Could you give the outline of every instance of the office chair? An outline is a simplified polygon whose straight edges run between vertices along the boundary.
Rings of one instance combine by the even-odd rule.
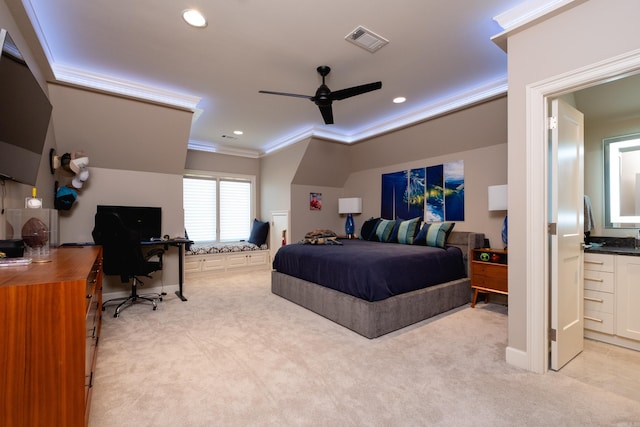
[[[164,249],[160,248],[154,248],[143,254],[139,234],[126,227],[118,214],[110,212],[100,212],[95,215],[95,224],[92,235],[96,244],[103,245],[103,270],[105,275],[119,275],[123,284],[131,281],[131,293],[128,297],[111,299],[104,302],[102,306],[102,311],[109,304],[120,302],[114,313],[114,317],[118,317],[121,310],[135,303],[143,302],[152,304],[153,310],[157,310],[156,300],[162,301],[162,294],[152,294],[138,295],[138,284],[143,284],[139,276],[151,277],[151,273],[162,269]],[[154,256],[158,260],[151,260]]]

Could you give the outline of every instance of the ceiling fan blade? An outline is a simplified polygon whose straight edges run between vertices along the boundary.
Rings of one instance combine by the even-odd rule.
[[[331,96],[330,96],[332,100],[340,100],[372,91],[380,89],[382,87],[382,83],[380,82],[376,82],[353,87],[336,91],[331,92]]]
[[[271,94],[276,95],[286,96],[302,98],[309,99],[311,99],[313,96],[297,94],[279,92],[269,91],[260,90],[259,93]]]
[[[331,104],[327,104],[329,105],[320,105],[318,106],[324,120],[325,124],[329,125],[334,123],[333,116],[332,108]]]

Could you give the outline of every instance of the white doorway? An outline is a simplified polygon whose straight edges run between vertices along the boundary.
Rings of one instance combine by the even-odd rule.
[[[548,206],[548,196],[549,190],[547,185],[539,186],[541,182],[548,183],[547,118],[549,114],[547,106],[550,100],[574,91],[640,72],[640,51],[634,51],[572,72],[531,85],[527,87],[527,134],[526,143],[528,172],[526,194],[528,206]],[[546,209],[530,212],[526,219],[526,231],[530,252],[527,261],[527,269],[530,273],[526,279],[527,307],[527,363],[531,371],[543,373],[548,371],[549,338],[551,305],[549,287],[539,285],[543,283],[548,283],[551,255],[548,244]]]
[[[289,211],[286,210],[282,211],[271,211],[270,230],[270,236],[269,245],[271,260],[272,262],[278,249],[285,244],[289,243],[289,235],[288,230],[290,229],[289,220]]]
[[[583,252],[582,247],[584,231],[583,206],[584,186],[584,117],[582,113],[561,99],[554,99],[551,104],[551,134],[549,164],[549,222],[552,226],[550,232],[550,327],[552,332],[550,339],[550,367],[554,370],[559,370],[584,349],[583,290]]]

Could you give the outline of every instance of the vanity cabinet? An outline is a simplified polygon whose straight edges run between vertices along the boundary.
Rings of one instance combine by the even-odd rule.
[[[584,253],[584,336],[593,339],[633,349],[640,350],[640,311],[637,307],[640,300],[640,257],[614,254],[590,253]]]
[[[616,286],[616,335],[627,338],[640,341],[640,310],[638,306],[640,305],[640,257],[632,256],[625,256],[615,255]]]
[[[584,325],[585,329],[596,331],[609,334],[614,334],[615,321],[614,320],[614,306],[615,296],[614,291],[615,287],[614,280],[614,255],[595,254],[585,253],[584,260]]]

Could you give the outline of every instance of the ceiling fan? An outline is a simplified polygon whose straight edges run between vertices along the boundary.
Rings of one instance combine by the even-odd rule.
[[[314,96],[279,92],[259,90],[259,93],[271,94],[303,98],[309,99],[318,106],[324,120],[325,124],[333,124],[332,102],[344,99],[382,88],[382,84],[380,81],[376,82],[352,87],[332,92],[325,84],[325,78],[331,70],[329,66],[318,66],[317,71],[322,77],[322,83],[317,89]]]

